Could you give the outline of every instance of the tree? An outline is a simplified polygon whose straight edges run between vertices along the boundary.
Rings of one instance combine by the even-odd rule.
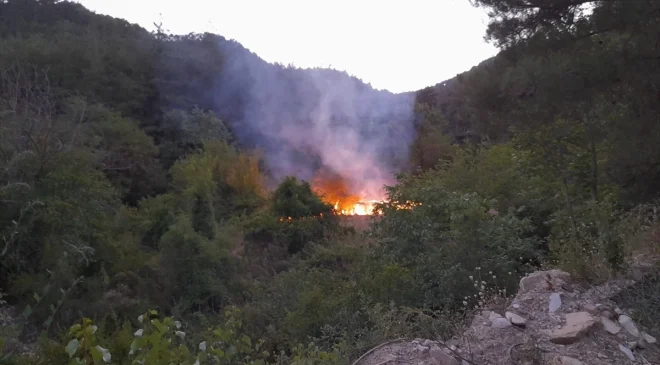
[[[274,213],[282,217],[289,217],[296,219],[306,217],[318,217],[324,215],[329,217],[332,213],[332,205],[324,202],[313,192],[310,185],[305,181],[299,181],[294,177],[286,177],[283,181],[273,193],[271,199]]]

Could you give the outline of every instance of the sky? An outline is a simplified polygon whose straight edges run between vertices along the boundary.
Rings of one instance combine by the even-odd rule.
[[[346,71],[377,88],[398,92],[415,91],[453,77],[497,53],[497,49],[483,40],[488,17],[483,9],[473,8],[468,0],[409,0],[405,1],[345,0],[322,1],[318,0],[205,0],[170,1],[152,0],[77,0],[82,4],[95,12],[125,19],[132,23],[137,23],[149,30],[155,30],[154,23],[161,23],[164,29],[171,33],[212,32],[237,41],[265,60],[304,68],[315,67],[329,67]]]

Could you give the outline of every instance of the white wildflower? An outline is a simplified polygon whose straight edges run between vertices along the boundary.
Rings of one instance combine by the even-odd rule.
[[[134,334],[135,337],[142,337],[143,333],[143,329],[138,329]]]
[[[180,321],[176,321],[174,322],[177,329],[180,329],[181,327],[182,326]]]
[[[141,324],[142,323],[144,319],[144,315],[140,315],[138,318],[138,320]]]
[[[199,349],[202,351],[206,351],[207,346],[206,341],[204,341],[199,344]]]
[[[186,334],[184,332],[180,331],[175,331],[175,334],[176,336],[182,338],[180,339],[184,339]]]

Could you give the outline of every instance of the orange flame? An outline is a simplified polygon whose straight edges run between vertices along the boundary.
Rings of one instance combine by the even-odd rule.
[[[321,196],[326,203],[332,204],[337,214],[346,215],[373,215],[375,204],[383,202],[383,199],[372,199],[375,198],[356,194],[351,191],[346,181],[339,175],[325,171],[320,171],[312,181],[312,185],[315,192]]]
[[[377,200],[368,200],[364,201],[360,201],[344,209],[340,209],[340,201],[335,202],[334,206],[335,210],[338,214],[347,215],[372,215],[374,212],[375,204],[384,202]],[[379,214],[383,214],[380,211]]]

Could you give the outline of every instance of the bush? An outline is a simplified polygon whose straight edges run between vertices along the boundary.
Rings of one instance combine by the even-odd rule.
[[[206,364],[229,365],[264,365],[267,361],[279,364],[343,365],[348,363],[339,345],[329,352],[323,351],[312,343],[307,346],[297,345],[276,355],[265,350],[263,340],[255,341],[244,332],[240,309],[230,308],[225,312],[225,318],[222,324],[204,332],[198,341],[192,341],[186,333],[182,323],[170,317],[160,319],[156,311],[150,310],[138,317],[139,328],[133,333],[133,340],[126,346],[113,348],[119,352],[110,352],[110,346],[104,348],[100,342],[99,329],[90,319],[84,318],[81,322],[71,327],[64,350],[70,360],[69,364],[103,365],[111,363],[122,364],[164,364],[201,365]],[[61,358],[50,358],[50,364],[64,364]]]
[[[375,225],[375,233],[382,246],[384,254],[412,271],[420,292],[416,306],[427,308],[457,309],[465,298],[474,295],[473,284],[469,278],[477,268],[496,278],[506,278],[513,274],[521,274],[528,270],[523,263],[531,258],[537,258],[539,242],[528,234],[533,228],[528,219],[517,218],[513,211],[495,214],[491,209],[495,203],[476,194],[462,194],[449,191],[428,174],[416,177],[404,177],[399,185],[389,188],[390,201],[377,207],[386,215]]]

